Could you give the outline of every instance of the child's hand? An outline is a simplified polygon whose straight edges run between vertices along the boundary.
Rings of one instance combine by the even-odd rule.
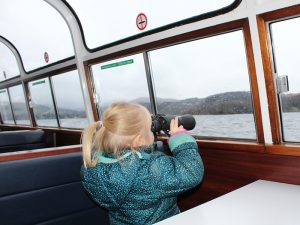
[[[181,124],[181,126],[178,126],[178,117],[175,117],[175,118],[171,120],[170,127],[170,132],[168,132],[172,135],[174,135],[176,133],[185,133],[186,131]]]

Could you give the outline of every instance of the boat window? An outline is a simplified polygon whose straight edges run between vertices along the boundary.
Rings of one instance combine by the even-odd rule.
[[[74,53],[71,36],[67,25],[60,14],[51,6],[44,1],[38,0],[13,0],[15,1],[7,0],[1,0],[0,14],[1,28],[1,35],[7,39],[16,47],[20,54],[26,71],[32,70],[58,61],[74,55]]]
[[[100,101],[98,105],[100,112],[104,110],[109,105],[113,102],[120,101],[128,101],[140,103],[150,109],[150,102],[145,69],[144,62],[142,54],[138,54],[127,57],[114,60],[98,64],[91,66],[91,69],[93,77],[94,85]]]
[[[35,118],[38,126],[47,126],[56,127],[58,126],[54,107],[53,100],[51,92],[51,88],[49,84],[49,79],[47,78],[43,78],[45,79],[41,79],[33,81],[28,84],[30,92],[31,98],[31,104],[33,108]]]
[[[4,124],[15,124],[13,117],[13,116],[10,103],[8,94],[7,89],[1,89],[0,92],[0,111],[2,120]]]
[[[179,115],[188,114],[194,115],[196,119],[196,128],[190,132],[196,136],[250,139],[256,139],[256,134],[251,93],[250,88],[243,32],[240,30],[232,32],[185,43],[149,52],[154,83],[158,105],[158,113]]]
[[[282,89],[278,91],[282,128],[283,140],[287,142],[300,142],[300,85],[299,87],[300,79],[300,66],[299,62],[300,54],[300,29],[299,31],[300,23],[300,18],[296,18],[273,23],[270,25],[272,42],[273,44],[273,52],[275,64],[275,71],[277,79],[283,76],[288,76],[288,81],[289,91],[286,88],[283,82],[282,84]],[[280,87],[278,79],[278,88]]]
[[[22,85],[16,85],[18,86],[11,87],[10,86],[9,91],[12,107],[13,111],[16,123],[16,124],[21,125],[30,125],[30,121],[29,116],[27,109],[25,98],[23,90]]]
[[[92,49],[107,44],[160,27],[205,13],[217,10],[230,5],[235,1],[233,0],[221,0],[205,1],[193,0],[185,1],[175,0],[154,1],[150,0],[136,1],[134,2],[126,0],[118,1],[120,0],[101,1],[87,0],[83,1],[77,0],[66,0],[75,11],[78,16],[83,28],[85,40],[88,48]]]
[[[84,103],[79,77],[78,71],[74,70],[66,73],[61,74],[51,77],[54,93],[59,120],[61,127],[70,128],[85,128],[88,124],[87,116],[86,116]]]
[[[20,74],[16,58],[12,52],[7,46],[0,42],[0,82],[7,79],[17,76]]]

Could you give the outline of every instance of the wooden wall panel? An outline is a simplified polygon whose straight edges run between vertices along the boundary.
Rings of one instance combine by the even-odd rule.
[[[201,155],[203,159],[205,167],[205,174],[204,179],[201,185],[179,197],[179,206],[183,211],[208,201],[248,184],[256,180],[262,179],[300,185],[300,157],[283,155],[279,155],[264,153],[260,153],[242,152],[223,150],[205,149],[201,149]]]

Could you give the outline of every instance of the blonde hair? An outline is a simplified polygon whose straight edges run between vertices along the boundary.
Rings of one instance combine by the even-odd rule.
[[[140,105],[132,103],[120,102],[112,104],[103,114],[102,119],[102,124],[101,128],[97,130],[99,122],[94,123],[87,127],[82,136],[83,161],[85,167],[92,167],[96,166],[99,154],[94,154],[98,152],[103,152],[117,155],[120,150],[128,149],[137,150],[133,146],[133,141],[139,134],[143,140],[143,146],[137,146],[142,147],[152,144],[153,140],[153,135],[151,132],[151,116],[148,110],[144,107]]]

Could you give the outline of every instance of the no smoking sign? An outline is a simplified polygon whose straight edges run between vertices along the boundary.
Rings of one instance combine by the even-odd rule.
[[[147,24],[147,18],[145,14],[144,13],[140,13],[140,15],[139,13],[136,19],[136,24],[138,29],[140,30],[144,30],[146,28]]]

